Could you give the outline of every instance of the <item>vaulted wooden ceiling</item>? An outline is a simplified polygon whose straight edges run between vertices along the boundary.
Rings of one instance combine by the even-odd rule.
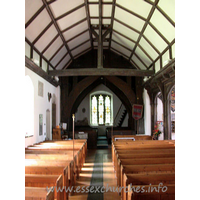
[[[169,62],[175,59],[175,0],[82,0],[25,0],[25,51],[26,57],[30,58],[40,67],[45,71],[52,75],[65,76],[71,73],[70,70],[75,71],[79,74],[83,71],[86,76],[90,69],[68,69],[77,58],[86,53],[95,49],[97,50],[97,66],[98,70],[92,69],[95,75],[113,73],[114,68],[110,71],[104,71],[104,50],[109,50],[123,57],[131,63],[131,69],[125,69],[124,73],[130,74],[132,70],[132,75],[139,75],[135,72],[146,72],[142,75],[152,75],[161,69]],[[121,73],[119,70],[117,73]]]

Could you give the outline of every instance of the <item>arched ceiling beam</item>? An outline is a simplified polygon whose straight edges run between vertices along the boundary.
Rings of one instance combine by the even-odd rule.
[[[90,43],[93,50],[93,48],[92,33],[91,29],[90,14],[89,9],[88,0],[84,0],[85,4],[86,15],[87,17],[86,16],[89,30],[90,39]]]
[[[144,34],[144,32],[146,29],[147,25],[148,25],[151,18],[156,8],[157,3],[158,5],[159,0],[155,0],[155,1],[147,18],[141,32],[140,33],[140,34],[135,45],[129,58],[129,62],[130,61],[133,55],[134,54],[137,47],[141,39],[143,34]]]
[[[73,57],[69,48],[65,41],[64,36],[62,34],[62,32],[61,32],[59,27],[56,21],[50,8],[49,7],[48,2],[47,4],[46,0],[42,0],[43,4],[44,4],[49,15],[51,19],[52,20],[55,27],[64,45],[67,50],[68,51],[71,58],[73,61]]]

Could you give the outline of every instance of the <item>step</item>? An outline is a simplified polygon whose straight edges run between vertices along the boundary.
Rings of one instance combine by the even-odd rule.
[[[96,139],[101,140],[107,140],[107,137],[105,136],[98,136],[98,138]]]
[[[97,146],[108,146],[108,144],[107,140],[98,140],[97,142]]]

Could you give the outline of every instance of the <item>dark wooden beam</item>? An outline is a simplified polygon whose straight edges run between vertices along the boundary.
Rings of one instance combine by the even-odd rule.
[[[63,36],[61,31],[56,21],[50,8],[49,7],[48,2],[47,4],[46,0],[42,0],[43,4],[44,4],[49,15],[51,19],[52,20],[55,27],[57,31],[58,32],[61,39],[65,47],[69,53],[70,56],[73,61],[73,57],[69,48],[65,41],[65,40],[64,36]]]
[[[146,43],[150,43],[148,44],[158,53],[156,54],[160,54],[160,52],[153,44],[143,33],[143,36],[142,37],[148,42]]]
[[[128,60],[128,56],[123,53],[120,51],[119,51],[116,49],[112,47],[111,46],[111,50],[115,51],[115,53],[119,54],[117,55],[122,55],[124,58]]]
[[[25,37],[25,41],[29,44],[31,48],[30,49],[30,57],[32,60],[33,56],[33,50],[44,60],[46,61],[48,65],[54,69],[56,68],[50,63],[50,61],[45,58],[33,44]]]
[[[81,46],[90,41],[90,39],[87,40],[83,42],[71,49],[71,51],[72,51]]]
[[[112,30],[113,30],[114,18],[115,10],[115,6],[116,0],[113,0],[112,3],[112,7],[111,20],[111,30]],[[112,31],[111,31],[110,35],[109,48],[110,50],[111,46],[112,32]]]
[[[103,68],[103,47],[102,32],[102,0],[99,0],[99,36],[98,45],[98,49],[97,64],[97,68]]]
[[[89,5],[98,5],[100,3],[96,2],[88,2]],[[103,5],[112,5],[112,2],[102,2]]]
[[[164,55],[164,52],[165,54],[168,49],[170,54],[170,49],[173,44],[175,43],[175,38],[161,53],[160,54],[153,62],[147,69],[150,69],[152,66],[153,65]]]
[[[57,70],[49,71],[49,75],[54,76],[143,76],[151,76],[154,74],[153,70],[143,70],[131,69],[113,68],[79,68],[74,70],[75,69]]]
[[[52,20],[44,29],[35,39],[32,43],[34,45],[42,36],[51,26],[53,24]]]
[[[63,33],[69,30],[82,23],[87,20],[87,18],[83,18],[83,19],[77,22],[66,28],[61,31]]]
[[[140,57],[135,53],[135,55],[140,62],[147,68],[148,67]]]
[[[87,29],[78,34],[66,41],[66,43],[68,43],[81,35],[89,31],[89,29]]]
[[[153,59],[151,57],[146,51],[139,43],[138,46],[146,55],[153,63]]]
[[[82,4],[74,8],[63,14],[56,18],[54,19],[57,21],[70,14],[76,11],[86,5],[85,4],[85,3]]]
[[[158,5],[156,6],[157,10],[159,10],[162,15],[175,27],[175,22],[162,10]],[[152,5],[153,5],[153,2],[149,0],[143,0],[146,2]]]
[[[53,43],[59,36],[59,34],[57,34],[49,43],[43,50],[41,53],[42,54],[44,54],[46,51]]]
[[[120,35],[125,38],[134,43],[136,43],[136,41],[128,37],[120,32],[117,31],[113,29],[113,33],[114,32]]]
[[[104,33],[102,36],[102,40],[104,41],[106,37],[110,32],[111,34],[112,29],[110,28],[108,28]]]
[[[168,44],[170,43],[160,31],[150,22],[149,23],[149,24],[160,37]]]
[[[141,70],[141,69],[131,58],[130,63],[133,64],[133,67],[134,65],[137,69]],[[132,62],[133,63],[131,63],[131,62]]]
[[[63,43],[51,57],[49,60],[51,63],[51,61],[62,48],[63,48],[64,44]]]
[[[115,5],[125,11],[135,16],[144,21],[146,21],[146,18],[145,18],[130,10],[116,3]]]
[[[135,32],[139,34],[141,34],[139,33],[141,32],[136,29],[130,26],[116,18],[114,18],[114,22],[115,21],[130,29]]]
[[[112,39],[112,43],[113,42],[121,46],[127,50],[131,52],[133,50],[130,49],[126,46]]]
[[[98,42],[99,39],[99,36],[95,30],[94,30],[92,26],[91,26],[90,30],[91,28],[91,33],[94,35]]]
[[[86,16],[89,29],[90,41],[92,49],[95,47],[93,47],[92,34],[91,27],[90,14],[89,9],[88,0],[84,0],[85,4]]]
[[[119,20],[115,18],[114,20],[119,23],[126,27],[139,34],[141,34],[139,33],[141,32],[136,29],[130,26]],[[144,34],[142,35],[145,40],[147,41],[147,44],[148,42],[150,46],[159,54],[160,54],[160,53],[156,47],[149,41],[151,40],[148,40],[148,39]],[[130,41],[130,38],[129,39]],[[136,44],[136,41],[135,42]]]
[[[58,0],[50,0],[47,2],[48,4],[49,5],[57,1]]]
[[[75,55],[74,59],[75,57],[75,59],[84,54],[91,50],[91,47],[88,48],[76,55]]]
[[[38,75],[43,78],[50,83],[56,87],[60,84],[57,82],[49,75],[43,70],[35,64],[35,63],[25,56],[25,66],[34,72]]]
[[[44,10],[45,6],[44,4],[35,14],[31,17],[25,25],[25,28],[27,28],[36,17]]]
[[[68,51],[60,60],[55,66],[56,69],[58,66],[62,61],[68,54]]]
[[[146,20],[144,25],[142,29],[135,45],[131,54],[129,58],[129,62],[130,61],[133,55],[134,54],[137,47],[141,39],[143,34],[144,34],[144,32],[146,29],[147,25],[148,25],[153,14],[156,8],[157,3],[158,5],[159,0],[155,0],[155,1],[147,18],[148,19],[144,19]]]

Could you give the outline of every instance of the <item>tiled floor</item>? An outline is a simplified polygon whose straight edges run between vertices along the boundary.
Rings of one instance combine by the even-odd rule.
[[[73,196],[70,196],[69,200],[81,199],[82,200],[88,200],[92,199],[99,200],[105,199],[103,200],[120,200],[120,198],[119,193],[110,191],[112,189],[117,187],[115,175],[113,170],[112,159],[111,151],[110,147],[107,149],[102,149],[88,150],[87,154],[86,161],[81,171],[80,176],[76,183],[76,188],[80,187],[76,193],[75,192]],[[99,186],[104,186],[102,190],[103,192],[104,190],[103,194],[98,194],[92,195],[88,192],[91,187],[90,188],[88,187],[92,185],[97,185],[100,192],[100,190],[101,190]],[[107,187],[111,188],[106,192]],[[96,192],[96,189],[92,190]]]

